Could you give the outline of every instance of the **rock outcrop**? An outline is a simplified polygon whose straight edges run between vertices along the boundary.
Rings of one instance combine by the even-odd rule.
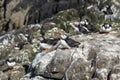
[[[95,0],[77,0],[44,0],[1,0],[0,3],[0,35],[4,34],[6,32],[10,31],[14,29],[17,29],[21,28],[25,25],[30,24],[34,24],[39,23],[43,20],[47,18],[49,18],[60,11],[68,9],[73,8],[77,9],[79,13],[78,17],[81,19],[85,18],[86,17],[90,19],[93,24],[98,25],[95,23],[100,23],[104,21],[104,14],[101,14],[101,10],[105,8],[108,4],[108,6],[111,4],[115,6],[113,8],[114,10],[112,18],[114,18],[114,20],[119,20],[119,2],[118,2],[115,0],[108,0],[104,1],[100,0],[101,1]]]
[[[57,80],[70,80],[68,79],[75,80],[82,80],[80,79],[87,80],[92,80],[96,79],[105,80],[119,80],[120,75],[119,71],[120,61],[119,62],[120,54],[120,39],[118,36],[117,38],[118,32],[114,31],[107,35],[105,34],[95,34],[97,33],[90,35],[81,35],[73,36],[72,38],[77,40],[81,42],[81,44],[79,48],[75,48],[68,50],[62,50],[58,49],[54,51],[49,53],[49,52],[44,55],[37,57],[39,55],[36,55],[37,58],[33,59],[39,62],[36,65],[36,66],[30,68],[32,69],[30,73],[29,73],[20,80],[30,80],[35,79],[39,76],[40,77],[46,78],[42,80],[44,80],[48,79]],[[33,62],[33,64],[35,63],[37,62]],[[39,52],[38,54],[40,54]],[[117,72],[116,70],[117,68]]]
[[[41,26],[41,24],[37,24],[33,25],[29,25],[17,31],[11,32],[5,35],[0,37],[1,42],[0,51],[1,68],[0,68],[2,77],[0,77],[1,80],[8,79],[12,80],[10,79],[20,80],[18,79],[25,80],[34,80],[38,79],[46,80],[51,79],[55,80],[62,79],[70,79],[74,80],[85,79],[89,80],[100,79],[106,80],[107,79],[115,80],[119,79],[119,69],[120,61],[119,63],[120,53],[120,34],[119,36],[120,31],[119,29],[114,31],[115,30],[112,31],[108,34],[93,33],[89,34],[84,34],[69,36],[72,38],[77,41],[81,43],[78,48],[74,48],[66,50],[57,49],[52,51],[53,52],[49,52],[42,54],[41,51],[41,47],[39,44],[39,38],[41,38],[40,30]],[[12,55],[16,60],[16,64],[13,71],[7,71],[7,66],[5,63],[5,59],[10,55]],[[69,33],[66,33],[63,29],[59,29],[56,27],[51,28],[53,29],[48,30],[47,29],[48,33],[46,33],[45,37],[50,38],[52,37],[55,38],[56,33],[60,33],[64,32],[64,33],[69,35]],[[17,79],[14,75],[13,77],[14,73],[17,77]],[[52,23],[47,23],[48,25]],[[52,35],[47,35],[47,34],[51,34]]]
[[[7,34],[3,36],[1,36],[1,42],[2,40],[1,47],[0,46],[1,51],[0,55],[2,56],[0,59],[4,62],[6,57],[10,55],[14,56],[16,59],[17,63],[14,68],[14,70],[10,72],[5,69],[7,68],[6,64],[1,62],[1,65],[3,65],[1,69],[2,70],[1,75],[4,75],[0,78],[3,80],[3,79],[7,79],[9,78],[10,80],[14,78],[17,80],[21,79],[22,80],[34,80],[38,79],[46,80],[51,79],[55,80],[62,79],[68,79],[77,80],[81,79],[94,80],[95,78],[104,80],[108,79],[115,80],[119,79],[119,69],[120,61],[119,63],[120,53],[120,43],[119,30],[113,31],[112,31],[108,34],[102,34],[96,33],[86,34],[74,35],[70,37],[81,43],[78,48],[75,48],[66,50],[62,50],[58,49],[51,52],[49,52],[42,54],[41,51],[38,38],[40,38],[40,25],[37,24],[37,25],[26,27],[21,31],[14,32],[11,34]],[[25,38],[26,31],[23,30],[32,31],[34,32],[31,34],[29,34],[31,41],[27,40],[27,34]],[[21,50],[17,48],[19,48],[19,46],[14,46],[14,44],[18,44],[19,42],[22,46]],[[52,28],[52,30],[48,30],[49,33],[53,33]],[[62,30],[58,31],[57,33],[61,33]],[[13,77],[14,73],[17,77],[17,79],[16,78],[14,75]],[[27,74],[24,77],[23,74]],[[19,34],[23,34],[22,36]],[[50,38],[50,37],[51,36],[47,37]]]

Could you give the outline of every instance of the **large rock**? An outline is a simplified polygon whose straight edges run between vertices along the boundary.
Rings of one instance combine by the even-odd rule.
[[[8,57],[6,56],[12,55],[16,58],[17,62],[19,65],[25,67],[22,69],[24,74],[25,73],[26,73],[29,65],[33,59],[32,66],[28,69],[30,69],[28,74],[30,74],[26,76],[26,75],[22,78],[24,80],[24,78],[29,80],[30,79],[49,79],[47,78],[54,79],[68,79],[72,77],[73,80],[76,79],[95,79],[95,78],[100,79],[108,79],[108,77],[112,79],[116,79],[119,77],[119,73],[114,70],[118,69],[116,70],[120,69],[116,66],[119,65],[119,61],[120,53],[119,55],[120,49],[120,44],[119,29],[115,31],[112,31],[108,34],[90,33],[92,34],[87,35],[83,34],[81,35],[69,36],[72,38],[77,41],[81,43],[79,46],[79,48],[75,48],[67,50],[62,50],[58,49],[52,52],[49,52],[43,55],[42,53],[42,55],[38,52],[40,52],[39,39],[41,35],[40,34],[40,25],[36,24],[37,25],[29,25],[26,27],[17,31],[18,32],[14,31],[12,32],[7,34],[0,37],[1,42],[0,49],[1,51],[0,56],[1,54],[0,60],[4,60],[3,61]],[[60,32],[60,33],[64,32],[64,31],[55,27],[50,30],[48,30],[48,33],[53,33],[53,36],[55,36],[54,31]],[[17,49],[14,48],[15,44],[19,44],[17,43],[21,44],[26,43],[28,44],[24,44],[21,50]],[[30,36],[31,41],[29,41],[28,42],[27,37],[26,33],[27,34]],[[16,76],[21,75],[21,71],[18,75],[16,73]],[[5,78],[8,78],[8,76],[5,76]],[[18,71],[18,69],[14,70],[17,71]],[[37,52],[38,54],[37,56],[36,54]],[[76,68],[79,67],[80,69]],[[56,30],[57,28],[58,30],[58,31]],[[78,76],[80,77],[75,77]]]
[[[84,59],[79,58],[79,59],[72,61],[71,65],[70,65],[65,73],[64,79],[68,79],[77,80],[84,79],[82,80],[89,79],[90,79],[91,74],[89,68],[90,70],[90,62],[86,62]]]
[[[2,72],[0,72],[0,79],[2,80],[6,80],[10,77],[8,76]]]
[[[14,70],[6,70],[8,69],[4,67],[5,70],[0,72],[0,80],[9,80],[7,79],[12,80],[19,80],[24,74],[25,76],[25,72],[23,67],[19,65],[15,65],[13,69]]]
[[[111,71],[111,73],[109,77],[111,80],[115,80],[113,79],[118,80],[120,79],[120,65],[116,65]]]
[[[77,80],[81,79],[94,80],[99,79],[103,80],[112,79],[112,80],[119,79],[119,64],[120,53],[119,55],[120,49],[120,38],[116,36],[118,36],[118,32],[116,31],[112,31],[110,34],[106,35],[107,34],[102,34],[94,33],[90,35],[81,35],[73,36],[72,38],[77,40],[81,42],[81,46],[80,44],[79,48],[75,48],[68,50],[61,50],[59,49],[55,50],[54,55],[49,53],[49,52],[43,56],[38,60],[37,61],[41,60],[31,72],[35,74],[32,74],[32,78],[37,78],[38,76],[43,77],[44,77],[47,79],[66,79]],[[49,55],[49,58],[46,57]],[[46,60],[46,62],[43,61]],[[50,56],[51,54],[51,58]]]
[[[18,80],[25,74],[20,71],[15,71],[13,72],[12,72],[10,76],[10,80]]]
[[[64,73],[67,69],[71,63],[73,59],[72,60],[71,54],[72,56],[71,52],[72,54],[72,50],[68,51],[60,51],[58,50],[56,54],[49,65],[46,67],[46,70],[44,74],[43,75],[43,76],[52,78],[57,79],[62,79],[64,75]]]
[[[31,69],[32,73],[31,74],[33,75],[30,75],[34,77],[32,78],[37,78],[34,76],[38,75],[36,76],[41,76],[53,79],[62,79],[67,74],[67,70],[68,72],[69,70],[68,68],[72,66],[73,66],[74,63],[77,62],[78,59],[80,59],[86,62],[87,66],[88,65],[89,65],[91,64],[87,64],[88,63],[90,63],[85,61],[87,61],[83,55],[78,53],[81,52],[77,49],[73,49],[64,51],[58,49],[58,50],[48,53],[43,56],[42,57],[42,53],[40,56],[40,52],[37,56],[36,54],[36,57],[33,61],[31,65],[32,71]],[[87,68],[85,65],[84,67],[87,69]],[[49,55],[49,59],[48,57]]]

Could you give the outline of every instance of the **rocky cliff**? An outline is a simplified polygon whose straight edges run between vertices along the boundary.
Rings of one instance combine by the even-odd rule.
[[[40,25],[36,24],[37,25],[30,25],[16,32],[12,32],[3,36],[1,36],[1,47],[0,45],[1,53],[0,52],[1,58],[0,56],[1,61],[0,64],[2,65],[0,69],[1,69],[0,78],[2,80],[9,80],[7,79],[14,80],[50,80],[48,79],[55,80],[100,80],[119,80],[120,78],[120,70],[119,72],[120,64],[120,34],[119,36],[120,31],[119,29],[114,31],[112,31],[108,34],[93,33],[89,34],[84,34],[69,36],[73,39],[81,43],[78,48],[73,48],[66,50],[56,49],[50,52],[45,52],[41,51],[41,47],[39,44],[40,32]],[[15,65],[13,70],[11,71],[7,71],[7,66],[4,61],[10,55],[12,55],[16,60],[16,65]],[[56,32],[57,33],[65,33],[69,35],[69,34],[64,31],[63,29],[53,28],[49,30],[48,30],[45,36],[49,38],[51,37],[55,37]],[[30,38],[30,39],[32,43],[28,43],[30,42],[26,40],[26,34],[30,33],[29,34]],[[22,45],[22,49],[17,49],[15,45],[17,44]],[[33,32],[31,33],[28,32]]]
[[[0,60],[0,80],[119,80],[120,78],[120,40],[119,15],[119,9],[120,5],[119,1],[115,0],[105,0],[107,1],[99,0],[43,0],[1,0],[0,3]],[[58,34],[65,34],[76,41],[80,42],[79,48],[73,48],[65,50],[61,50],[60,48],[55,49],[51,51],[44,52],[41,47],[40,42],[44,33],[45,38],[51,39],[56,38]],[[81,30],[80,34],[74,31],[74,26],[82,26],[77,24],[85,20],[89,21],[89,25],[86,30],[88,31],[87,33]],[[101,33],[101,26],[106,22],[112,25],[112,31],[108,34]],[[6,63],[6,59],[11,56],[16,60],[16,64],[12,70],[8,70],[8,67]],[[106,7],[109,11],[109,6],[113,14],[109,14],[109,15],[105,13]],[[72,25],[71,23],[77,23]]]
[[[99,0],[101,1],[95,0],[63,0],[1,0],[0,3],[0,34],[3,34],[14,29],[18,29],[23,27],[24,25],[31,24],[39,23],[43,20],[47,18],[49,18],[60,11],[68,9],[73,8],[77,9],[79,13],[78,17],[81,19],[85,17],[89,17],[93,23],[99,23],[105,19],[102,18],[104,18],[100,11],[108,5],[114,4],[114,18],[118,20],[119,20],[119,2],[116,0],[105,0],[107,1]]]
[[[55,50],[51,52],[47,53],[43,56],[42,53],[38,53],[32,63],[32,66],[29,68],[31,69],[30,73],[29,73],[22,78],[20,79],[23,80],[46,80],[50,79],[55,80],[119,80],[120,78],[120,70],[119,72],[120,64],[120,59],[119,61],[120,55],[120,38],[119,38],[116,36],[115,36],[117,32],[116,31],[114,32],[113,30],[113,32],[107,35],[106,34],[102,34],[82,35],[73,36],[72,38],[77,40],[81,42],[81,44],[79,48],[75,48],[68,50],[63,51],[59,49]]]

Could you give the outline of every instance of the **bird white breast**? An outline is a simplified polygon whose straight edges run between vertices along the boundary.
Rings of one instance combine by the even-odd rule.
[[[7,60],[7,64],[9,67],[13,67],[16,63],[17,62],[8,62]]]
[[[34,38],[33,40],[32,38],[32,43],[40,43],[40,41],[39,40]]]
[[[102,30],[105,32],[109,32],[113,29],[110,27],[106,29],[105,27],[104,27],[102,27]]]
[[[83,27],[87,32],[91,32],[87,29],[89,28],[86,28],[84,25]]]
[[[19,50],[21,48],[17,47],[14,47],[14,49]]]
[[[49,49],[53,46],[45,43],[40,43],[40,46],[43,48],[45,48]]]
[[[25,34],[24,36],[21,32],[18,37],[23,40],[26,41],[28,40],[26,36],[25,38]]]
[[[40,24],[36,24],[34,25],[40,28],[43,26]]]
[[[89,24],[87,20],[85,20],[85,24],[88,25]]]
[[[68,37],[65,35],[61,35],[62,40],[63,39],[66,39]]]
[[[62,46],[67,48],[71,48],[70,47],[66,42],[65,40],[60,40]]]
[[[86,8],[89,9],[90,9],[94,6],[92,5],[91,5]]]
[[[80,24],[84,25],[85,23],[85,21],[81,21]]]
[[[75,25],[79,25],[81,23],[79,22],[74,22]]]
[[[75,32],[79,32],[79,28],[78,28],[74,25],[72,24],[74,23],[70,23],[70,24],[74,29]]]
[[[3,41],[3,45],[7,45],[8,43],[8,39],[4,39]]]
[[[79,32],[79,28],[75,27],[74,28],[75,32]]]

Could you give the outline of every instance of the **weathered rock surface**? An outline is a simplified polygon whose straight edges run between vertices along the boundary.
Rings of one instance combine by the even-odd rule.
[[[25,80],[37,80],[35,79],[47,80],[49,79],[54,80],[58,79],[62,80],[70,79],[75,80],[83,79],[91,80],[98,79],[107,80],[105,79],[119,80],[119,70],[120,60],[119,62],[120,54],[120,41],[119,32],[120,34],[119,27],[117,31],[112,31],[108,34],[92,33],[88,34],[84,34],[69,36],[72,38],[77,41],[81,43],[79,46],[79,48],[75,48],[67,50],[59,50],[61,49],[54,50],[45,54],[41,54],[40,45],[38,44],[41,37],[40,31],[41,25],[37,24],[35,25],[29,25],[17,31],[12,32],[0,37],[1,42],[1,46],[0,47],[1,51],[0,55],[3,57],[0,57],[2,67],[4,67],[0,69],[2,70],[1,75],[5,76],[0,78],[1,79],[10,79],[14,78],[16,80],[20,80],[18,79]],[[10,55],[15,56],[17,63],[14,68],[15,70],[11,72],[3,70],[7,67],[5,63],[4,64],[5,59]],[[64,31],[64,30],[53,27],[52,29],[48,30],[47,29],[48,33],[53,34],[53,36],[49,35],[49,36],[44,35],[49,38],[51,37],[55,37],[55,33],[60,33],[64,32],[66,34],[70,34],[65,32]],[[20,44],[22,45],[21,49],[16,48],[15,44]],[[15,75],[19,77],[11,76],[15,74]],[[23,75],[27,73],[27,75],[23,76]],[[55,28],[55,32],[54,34],[54,30]],[[5,72],[5,73],[2,72],[6,71]]]
[[[107,1],[102,0],[98,1],[99,0],[0,0],[0,36],[0,51],[0,80],[119,80],[120,78],[120,34],[119,21],[120,17],[119,10],[119,1],[115,0],[105,0]],[[45,38],[56,38],[58,34],[64,34],[68,35],[75,40],[81,43],[78,48],[73,48],[66,50],[57,49],[50,52],[44,53],[42,52],[40,44],[39,44],[42,36],[41,31],[45,33]],[[79,22],[86,19],[90,22],[93,26],[89,27],[91,31],[87,34],[82,33],[77,35],[74,31],[73,26],[77,26],[75,25],[71,26],[70,23],[81,23]],[[99,33],[101,25],[108,20],[112,26],[113,30],[108,34],[103,34]],[[11,55],[16,59],[16,64],[11,72],[7,70],[8,66],[6,64],[6,58]],[[103,10],[112,3],[113,14],[108,16],[108,15],[103,14],[102,10]],[[40,24],[34,24],[38,22]],[[6,30],[7,34],[4,34]],[[19,30],[12,30],[17,29]]]
[[[99,23],[103,22],[104,20],[104,16],[106,16],[102,14],[101,10],[105,8],[106,6],[111,4],[115,6],[114,9],[113,16],[114,20],[119,20],[119,16],[120,16],[118,13],[119,13],[119,2],[116,0],[108,0],[104,1],[100,0],[101,1],[95,0],[73,0],[75,1],[71,0],[1,0],[0,3],[0,35],[5,33],[6,32],[10,31],[14,29],[22,28],[24,26],[22,25],[30,24],[34,24],[39,23],[43,20],[47,18],[49,18],[60,11],[72,8],[74,8],[78,10],[78,15],[77,17],[81,18],[79,19],[89,18],[91,22],[97,25],[96,22]]]
[[[6,56],[10,55],[9,52],[16,58],[17,62],[16,66],[15,67],[15,71],[11,72],[2,73],[0,74],[5,76],[0,78],[2,80],[10,78],[10,80],[14,78],[16,79],[14,80],[19,80],[21,77],[21,80],[35,80],[37,79],[44,80],[53,79],[51,80],[60,79],[70,79],[75,80],[84,79],[91,80],[96,78],[97,79],[107,80],[108,79],[115,80],[119,80],[120,73],[119,71],[120,59],[119,61],[120,55],[120,40],[119,33],[120,31],[119,30],[117,31],[113,31],[106,35],[107,34],[92,33],[88,35],[83,34],[81,35],[75,35],[70,37],[81,43],[79,47],[80,48],[75,48],[68,50],[62,50],[58,49],[54,51],[43,54],[37,52],[41,51],[40,50],[40,46],[37,46],[37,42],[35,42],[32,44],[25,44],[23,48],[20,50],[16,49],[11,51],[9,47],[11,44],[12,43],[8,42],[5,41],[4,44],[2,43],[1,49],[1,51],[3,47],[2,46],[6,46],[4,47],[7,51],[8,48],[8,52],[5,53],[5,55],[2,55],[3,53],[0,54],[4,57],[0,57],[2,58],[0,59],[4,61],[4,58],[6,58]],[[29,73],[23,77],[22,77],[28,70],[27,70],[30,63],[33,65],[30,68],[29,66]],[[33,61],[33,59],[35,55],[36,55],[35,59]],[[11,76],[15,74],[15,75],[19,77]],[[20,67],[22,64],[22,66],[19,70],[19,65]],[[6,45],[6,42],[7,44],[9,43],[9,45]],[[7,40],[4,37],[3,42],[4,40],[4,39]],[[37,53],[39,54],[37,56],[36,53]],[[6,66],[5,63],[4,66]],[[32,60],[32,64],[31,62]]]
[[[75,48],[68,50],[64,50],[64,51],[59,49],[55,50],[54,54],[51,54],[55,56],[49,56],[49,58],[46,56],[50,55],[50,53],[45,54],[45,55],[40,58],[39,59],[40,62],[36,65],[36,67],[31,70],[32,77],[31,80],[38,77],[39,76],[47,78],[45,79],[50,79],[57,80],[55,79],[66,80],[70,80],[68,79],[75,80],[81,80],[79,79],[88,80],[94,80],[96,77],[96,79],[107,80],[107,79],[112,80],[119,80],[120,73],[119,70],[120,60],[119,62],[120,54],[120,38],[118,37],[117,36],[118,32],[114,31],[107,35],[106,34],[102,34],[94,33],[90,35],[81,35],[73,36],[72,38],[77,40],[81,42],[81,44],[79,48]],[[22,78],[22,80],[27,80],[26,78]],[[46,66],[41,65],[44,64],[46,63]],[[48,61],[46,62],[45,62],[43,61]]]

